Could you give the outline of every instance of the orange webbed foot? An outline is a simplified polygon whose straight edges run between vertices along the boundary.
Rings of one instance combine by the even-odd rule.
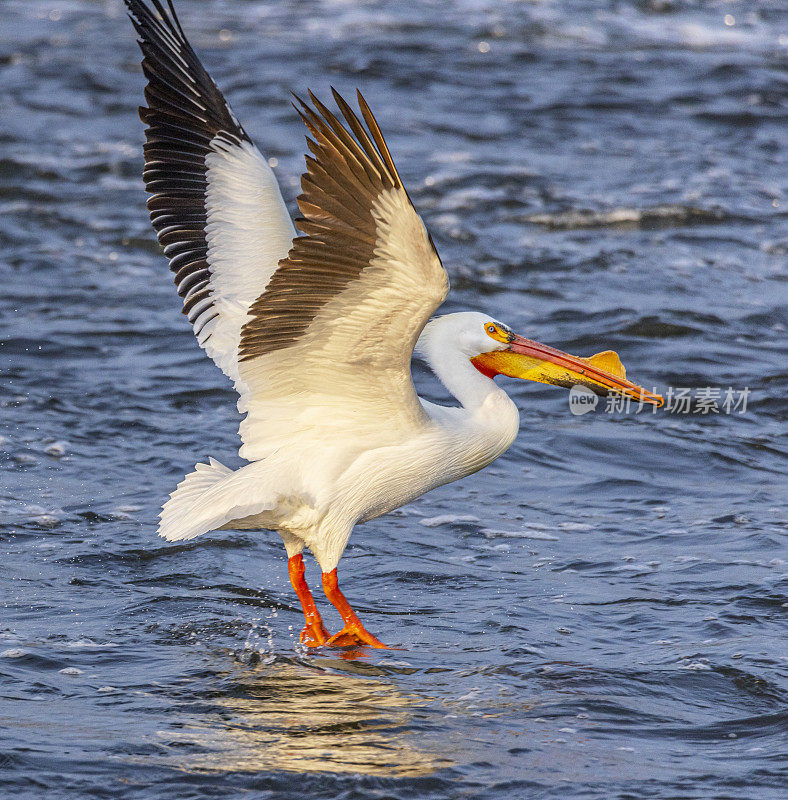
[[[344,647],[356,647],[360,645],[364,645],[379,649],[392,649],[367,631],[362,625],[350,623],[344,626],[343,629],[328,639],[326,643],[329,646]]]
[[[365,645],[379,649],[391,649],[366,630],[347,600],[339,589],[338,585],[337,568],[329,572],[323,572],[322,577],[323,587],[326,595],[332,604],[336,607],[345,623],[343,629],[329,639],[327,645],[340,647]]]
[[[308,622],[300,633],[299,641],[309,647],[316,647],[324,645],[329,642],[330,635],[320,619]]]

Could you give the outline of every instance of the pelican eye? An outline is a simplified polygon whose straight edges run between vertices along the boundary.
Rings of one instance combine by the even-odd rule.
[[[510,341],[510,332],[503,326],[492,322],[484,323],[484,331],[489,337],[500,343],[506,343]]]

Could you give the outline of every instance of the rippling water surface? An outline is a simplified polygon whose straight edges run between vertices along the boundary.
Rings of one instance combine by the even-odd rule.
[[[223,532],[175,546],[155,537],[156,509],[184,473],[209,454],[237,464],[235,395],[193,341],[146,217],[141,179],[142,127],[135,114],[144,87],[133,33],[118,0],[3,0],[0,10],[0,781],[2,797],[551,798],[782,798],[785,721],[785,444],[779,440],[785,373],[785,99],[781,92],[787,31],[779,2],[639,2],[277,2],[180,0],[181,18],[198,51],[277,170],[288,202],[294,201],[304,146],[302,126],[288,103],[288,91],[362,88],[377,113],[410,191],[433,234],[454,283],[448,310],[478,307],[528,335],[584,355],[612,346],[645,386],[750,389],[747,406],[732,413],[569,413],[565,392],[512,382],[507,386],[522,408],[522,431],[511,451],[491,468],[356,530],[342,565],[345,590],[373,632],[404,649],[343,659],[335,652],[305,653],[296,642],[302,619],[287,581],[284,551],[276,535]],[[445,394],[420,366],[418,388],[435,401]]]

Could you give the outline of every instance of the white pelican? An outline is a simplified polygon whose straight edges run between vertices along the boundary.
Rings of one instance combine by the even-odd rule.
[[[294,227],[271,168],[238,121],[187,40],[170,1],[126,0],[143,51],[147,106],[140,109],[146,132],[144,177],[151,217],[199,344],[233,382],[239,396],[241,455],[249,464],[233,471],[212,459],[185,477],[163,507],[158,533],[168,540],[187,540],[215,529],[267,529],[279,532],[287,551],[290,578],[307,620],[300,639],[308,645],[385,645],[366,630],[337,585],[337,566],[354,526],[402,506],[425,492],[478,471],[506,451],[518,433],[517,407],[492,379],[499,374],[563,386],[583,384],[602,394],[612,390],[659,406],[662,399],[629,382],[615,352],[581,359],[519,336],[502,323],[477,311],[430,318],[448,294],[448,279],[432,241],[405,190],[375,118],[359,92],[360,119],[335,90],[341,120],[310,92],[311,106],[299,100],[296,108],[309,131],[307,164]],[[302,552],[307,546],[321,567],[324,592],[345,621],[341,632],[329,637],[305,580]],[[414,347],[460,404],[456,408],[436,405],[417,397],[409,370]]]

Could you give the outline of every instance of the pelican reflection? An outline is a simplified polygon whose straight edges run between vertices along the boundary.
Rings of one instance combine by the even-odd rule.
[[[424,776],[454,764],[448,756],[426,750],[413,726],[414,714],[420,710],[427,712],[429,704],[425,699],[406,694],[385,680],[311,668],[296,662],[277,662],[226,673],[217,693],[206,699],[218,712],[191,719],[176,731],[168,730],[165,735],[173,742],[197,744],[202,752],[185,758],[183,750],[179,751],[179,766],[190,771],[251,771],[284,770],[298,772],[354,773],[383,776],[408,777]]]

